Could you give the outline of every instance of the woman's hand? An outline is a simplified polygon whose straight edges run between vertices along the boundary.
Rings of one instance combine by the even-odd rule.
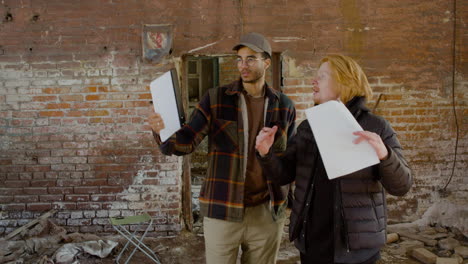
[[[352,133],[357,136],[359,137],[353,141],[356,144],[358,144],[364,140],[365,140],[373,147],[376,152],[379,159],[380,160],[385,160],[388,156],[388,151],[382,140],[380,136],[375,133],[367,131],[357,131]]]
[[[152,130],[158,134],[159,134],[161,130],[165,128],[164,122],[160,114],[155,112],[154,110],[154,106],[152,105],[149,106],[148,118],[148,122],[152,129]]]
[[[274,141],[274,136],[279,127],[275,126],[271,128],[267,127],[263,127],[262,129],[259,133],[256,138],[256,143],[255,147],[256,149],[262,157],[266,155],[269,151]]]

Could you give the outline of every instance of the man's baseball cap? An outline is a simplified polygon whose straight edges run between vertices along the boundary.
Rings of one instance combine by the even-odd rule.
[[[233,47],[233,50],[238,50],[242,47],[245,46],[257,52],[266,52],[270,57],[272,56],[272,52],[271,47],[268,41],[263,35],[256,33],[252,32],[244,35],[240,38],[240,43]]]

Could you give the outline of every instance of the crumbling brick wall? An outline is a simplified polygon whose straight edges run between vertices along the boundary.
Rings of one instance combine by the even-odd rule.
[[[467,7],[459,0],[415,1],[324,0],[272,1],[117,1],[113,0],[53,1],[44,0],[24,1],[5,0],[0,3],[0,213],[0,234],[9,232],[52,208],[60,209],[54,219],[71,231],[90,232],[105,232],[110,230],[107,221],[108,216],[131,215],[142,210],[148,210],[156,220],[155,233],[165,235],[178,231],[182,228],[181,207],[182,158],[161,156],[152,139],[145,118],[149,99],[149,82],[174,65],[180,68],[180,58],[187,54],[213,55],[230,53],[233,44],[243,32],[257,31],[268,37],[275,52],[283,52],[283,90],[296,102],[299,120],[304,118],[303,110],[312,106],[311,83],[319,58],[330,52],[344,53],[357,59],[364,68],[375,92],[374,100],[368,103],[372,109],[381,94],[376,111],[392,123],[398,134],[414,173],[415,183],[410,193],[402,198],[389,197],[390,216],[395,220],[411,220],[422,214],[429,204],[441,198],[437,190],[447,182],[452,172],[457,131],[453,107],[458,117],[458,152],[452,179],[448,189],[453,200],[466,202],[467,179],[466,174],[467,139],[466,132],[467,73],[465,24]],[[172,53],[159,63],[147,63],[142,60],[141,39],[142,24],[172,24],[173,38]]]

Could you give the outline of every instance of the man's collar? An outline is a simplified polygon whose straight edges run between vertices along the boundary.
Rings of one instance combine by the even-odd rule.
[[[228,95],[232,95],[236,94],[238,95],[245,90],[244,89],[242,82],[242,79],[240,79],[236,81],[226,90],[226,94]],[[276,99],[278,99],[280,95],[279,91],[273,89],[265,82],[264,88],[265,90],[265,95],[270,99],[274,99],[276,96]]]

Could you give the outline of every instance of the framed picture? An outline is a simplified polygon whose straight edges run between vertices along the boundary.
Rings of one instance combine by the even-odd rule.
[[[170,54],[172,46],[172,34],[171,25],[143,25],[142,37],[143,53],[143,57],[145,61],[153,63],[157,63],[161,61],[164,56]]]

